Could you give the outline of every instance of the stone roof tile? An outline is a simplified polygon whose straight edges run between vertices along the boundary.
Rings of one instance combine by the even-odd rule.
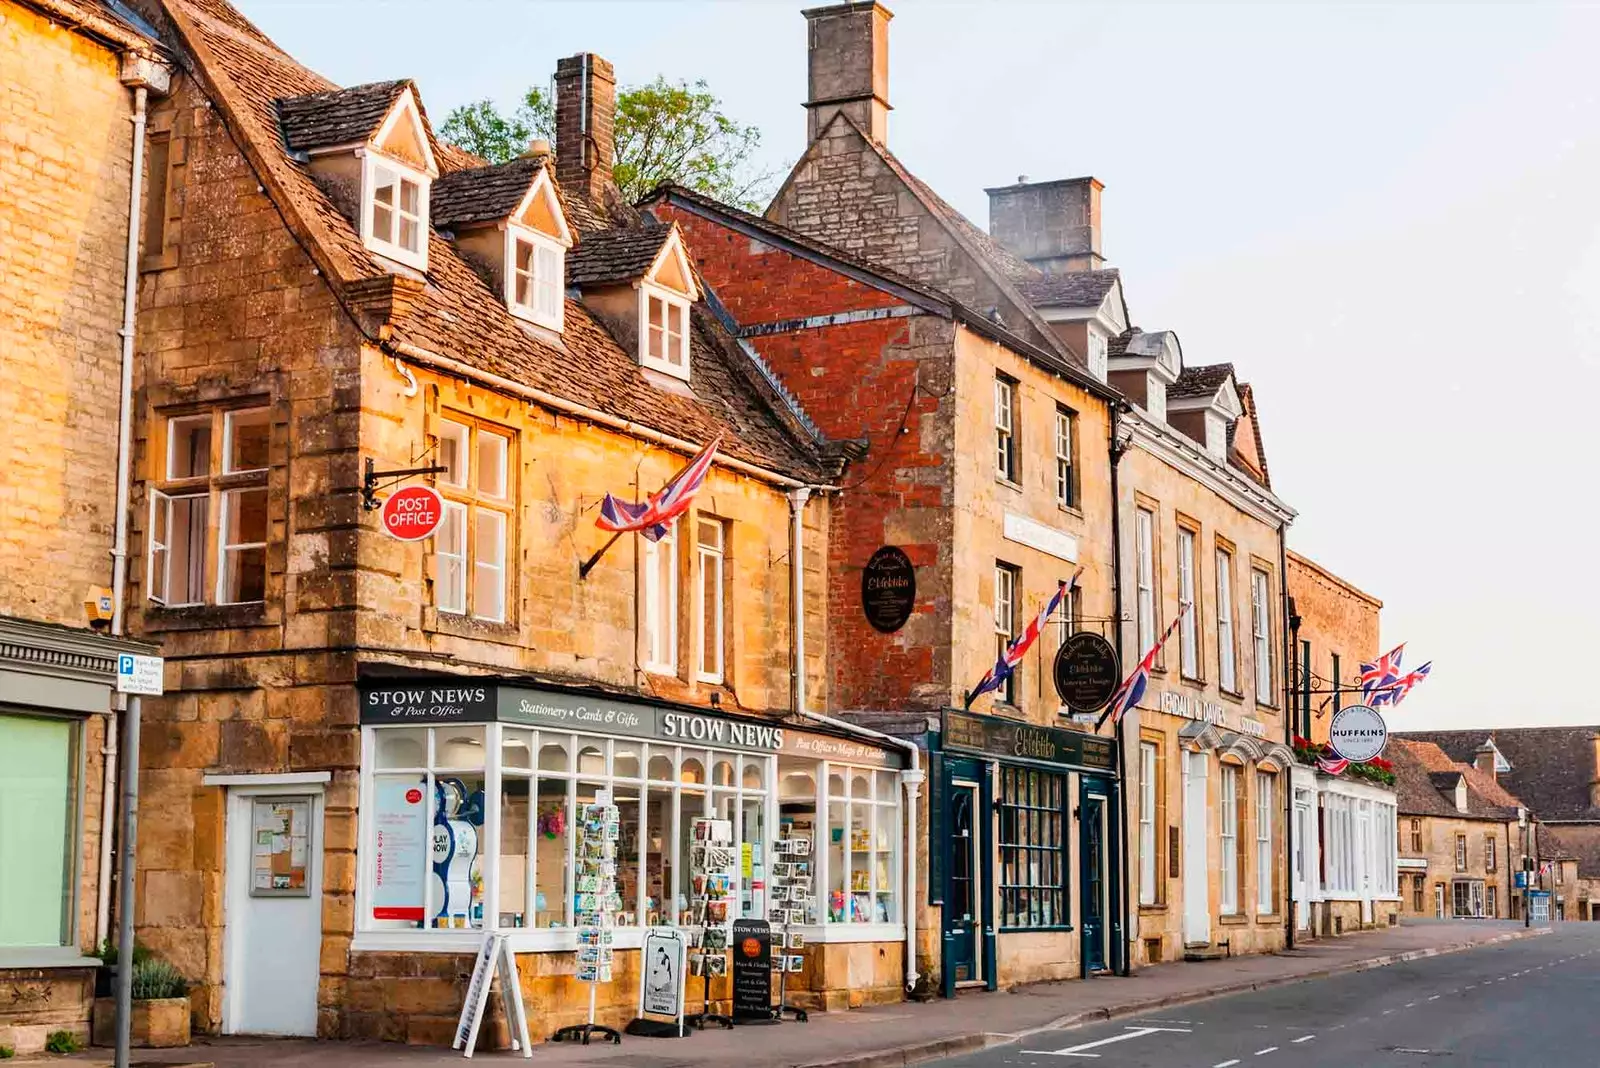
[[[632,228],[615,228],[585,233],[567,257],[567,283],[579,288],[624,282],[643,277],[654,263],[674,227],[667,225],[653,224]]]
[[[1018,290],[1036,307],[1097,307],[1120,280],[1120,272],[1114,268],[1044,275],[1022,279],[1017,282]]]
[[[545,157],[521,157],[502,164],[477,166],[446,173],[431,186],[429,209],[433,226],[447,229],[460,224],[506,219],[520,205],[538,173],[546,166]]]
[[[1500,774],[1499,781],[1513,794],[1521,798],[1541,821],[1600,820],[1600,808],[1591,804],[1590,784],[1600,777],[1593,740],[1600,726],[1583,726],[1485,729],[1444,731],[1404,732],[1405,739],[1431,742],[1463,764],[1471,761],[1484,740],[1492,739],[1512,769]]]
[[[292,151],[300,151],[367,141],[386,117],[400,93],[411,84],[408,80],[393,80],[281,98],[276,102],[285,142]]]
[[[1167,388],[1167,400],[1183,398],[1212,396],[1235,373],[1232,363],[1219,363],[1214,365],[1185,366],[1176,381]]]

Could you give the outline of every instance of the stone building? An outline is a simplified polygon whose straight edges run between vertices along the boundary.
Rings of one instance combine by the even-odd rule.
[[[1388,752],[1396,773],[1400,816],[1398,865],[1401,915],[1464,918],[1516,918],[1520,916],[1515,876],[1525,855],[1537,856],[1544,844],[1524,805],[1496,781],[1493,772],[1456,762],[1434,743],[1408,737],[1391,739]]]
[[[631,1017],[644,930],[693,918],[693,820],[726,819],[735,841],[734,911],[769,916],[777,838],[808,839],[814,892],[782,909],[806,939],[803,968],[788,977],[791,1001],[833,1007],[900,996],[906,945],[906,747],[814,716],[828,702],[829,512],[855,449],[822,433],[761,357],[713,316],[683,228],[636,215],[611,182],[613,71],[599,56],[576,55],[557,66],[557,144],[494,167],[436,140],[414,82],[400,80],[340,89],[298,64],[223,0],[164,0],[154,12],[185,73],[151,119],[152,157],[166,160],[160,226],[148,232],[139,294],[137,631],[165,645],[168,691],[146,717],[144,806],[163,815],[140,840],[140,937],[195,979],[195,1022],[208,1030],[448,1041],[483,932],[505,932],[540,1029],[582,1021],[589,991],[577,981],[575,826],[581,807],[606,790],[622,811],[614,980],[598,989],[600,1023]],[[594,519],[606,493],[642,501],[712,441],[720,447],[689,511],[653,540],[629,534],[612,546]],[[422,481],[442,495],[442,523],[425,542],[391,538],[363,500]]]
[[[1294,767],[1291,818],[1293,837],[1291,865],[1297,930],[1308,936],[1330,935],[1394,923],[1400,890],[1394,849],[1397,799],[1382,764],[1349,766],[1335,775],[1311,761]],[[1298,742],[1320,747],[1329,741],[1331,724],[1342,707],[1361,703],[1359,688],[1360,663],[1379,657],[1379,625],[1382,602],[1303,555],[1287,552],[1290,664],[1288,705]]]
[[[920,915],[919,971],[948,996],[959,987],[1072,977],[1116,965],[1121,920],[1111,839],[1118,826],[1115,759],[1108,739],[1085,737],[1069,719],[1051,680],[1051,661],[1065,636],[1081,627],[1104,631],[1115,606],[1108,451],[1113,391],[1081,367],[1019,336],[939,288],[768,220],[671,186],[646,199],[647,211],[682,226],[695,247],[706,284],[731,331],[758,344],[782,383],[831,436],[858,439],[866,451],[830,519],[829,700],[834,713],[931,745],[928,802],[917,816],[929,835],[918,884],[927,887],[928,907]],[[962,712],[968,692],[994,664],[999,652],[1075,574],[1076,585],[1008,685]],[[862,610],[882,560],[903,559],[912,581],[902,616],[887,621]],[[1030,755],[1015,747],[1024,733],[1039,743]],[[1047,814],[1020,832],[1022,811]],[[1086,875],[1074,862],[1086,849],[1094,860]]]
[[[1552,891],[1552,914],[1572,919],[1600,917],[1600,725],[1551,727],[1516,727],[1452,731],[1404,732],[1404,737],[1434,744],[1456,762],[1470,764],[1491,776],[1525,804],[1541,827],[1552,832],[1562,854],[1575,862],[1574,879],[1568,880],[1564,864],[1541,874],[1540,888]],[[1559,887],[1552,881],[1558,873],[1563,877]]]
[[[0,467],[0,1045],[36,1052],[56,1030],[87,1042],[97,960],[88,958],[112,931],[112,824],[116,811],[118,717],[113,692],[118,654],[152,652],[122,635],[121,570],[113,565],[125,527],[118,522],[120,391],[129,233],[138,225],[129,204],[137,160],[134,124],[166,81],[151,30],[123,8],[90,0],[2,1],[0,11],[0,408],[9,429]]]

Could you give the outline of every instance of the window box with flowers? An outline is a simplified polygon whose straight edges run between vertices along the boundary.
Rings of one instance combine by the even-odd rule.
[[[1359,763],[1352,762],[1338,774],[1375,783],[1384,786],[1393,786],[1398,782],[1393,763],[1380,757],[1376,757],[1368,761]],[[1336,761],[1341,759],[1330,745],[1316,743],[1297,735],[1293,739],[1293,748],[1298,762],[1307,766],[1318,767],[1325,775],[1330,773],[1319,766],[1319,761]]]

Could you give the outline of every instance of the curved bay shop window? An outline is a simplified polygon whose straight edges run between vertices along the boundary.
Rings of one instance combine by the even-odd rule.
[[[606,790],[622,816],[616,873],[618,945],[636,945],[644,927],[693,924],[689,841],[695,817],[710,816],[732,823],[738,916],[766,919],[774,907],[801,911],[804,924],[833,925],[843,937],[862,923],[894,923],[899,917],[901,814],[897,754],[848,739],[800,732],[782,724],[712,715],[599,697],[462,680],[427,679],[362,685],[364,840],[359,932],[375,947],[426,946],[443,932],[489,928],[516,931],[518,949],[572,949],[574,914],[587,889],[576,878],[574,823],[583,806]],[[811,838],[812,895],[808,901],[774,902],[769,888],[777,862],[771,842],[779,836]]]
[[[0,949],[69,946],[74,940],[73,907],[77,877],[73,846],[78,838],[80,726],[77,720],[0,714]]]

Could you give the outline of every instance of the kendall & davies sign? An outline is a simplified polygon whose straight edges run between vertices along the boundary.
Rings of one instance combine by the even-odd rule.
[[[1259,720],[1241,715],[1235,715],[1230,719],[1227,709],[1221,703],[1173,691],[1160,691],[1158,695],[1160,711],[1197,722],[1204,722],[1263,739],[1267,734],[1266,725]]]

